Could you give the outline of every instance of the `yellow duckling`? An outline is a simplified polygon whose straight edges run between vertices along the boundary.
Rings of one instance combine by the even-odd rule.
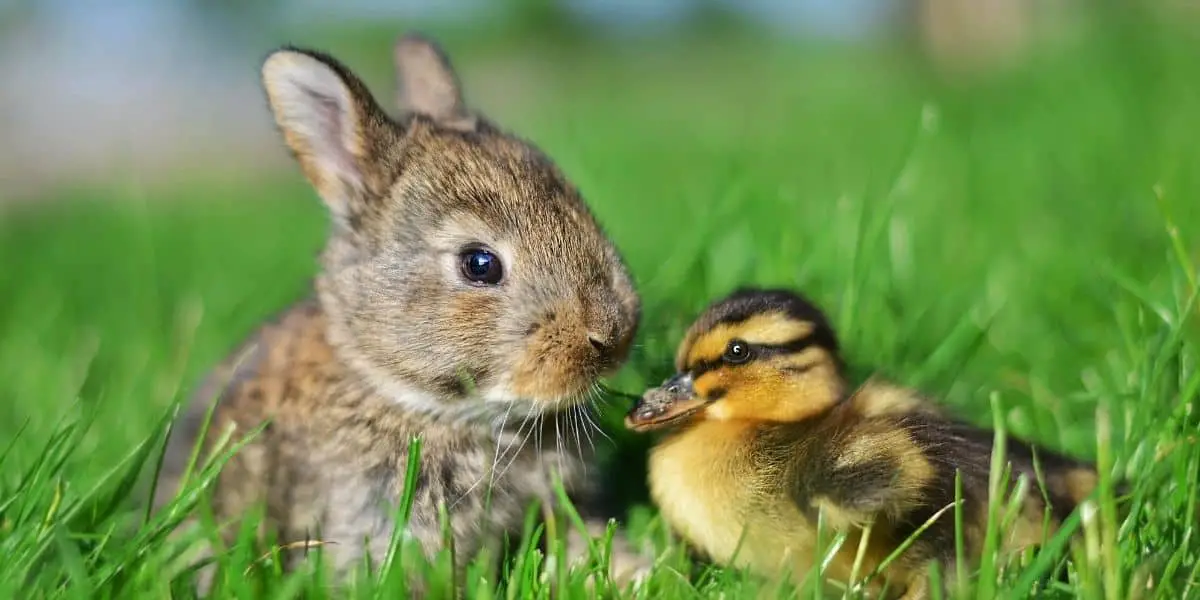
[[[820,310],[800,295],[788,291],[744,289],[710,306],[692,326],[678,349],[677,374],[647,393],[626,417],[626,426],[636,431],[669,430],[650,453],[648,472],[651,494],[667,523],[689,544],[719,564],[743,567],[767,576],[788,574],[799,582],[822,557],[817,556],[818,513],[822,513],[829,541],[835,531],[848,534],[824,574],[842,582],[874,572],[909,537],[914,541],[871,582],[869,589],[885,589],[909,599],[927,597],[929,564],[939,562],[944,578],[953,575],[956,543],[954,509],[957,470],[961,479],[965,556],[979,556],[985,536],[993,433],[947,417],[915,392],[874,380],[853,391],[848,387],[835,333]],[[1027,482],[1016,519],[1002,531],[1003,549],[1018,549],[1043,542],[1096,486],[1096,473],[1090,465],[1010,439],[1006,443],[1012,476],[1009,491],[1023,475]],[[853,567],[866,525],[871,524],[857,573]],[[1035,461],[1044,479],[1039,486]]]

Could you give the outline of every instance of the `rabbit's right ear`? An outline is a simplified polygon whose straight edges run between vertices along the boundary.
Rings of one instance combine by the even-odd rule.
[[[297,158],[306,176],[335,216],[348,218],[362,209],[355,204],[363,201],[381,175],[372,161],[376,149],[387,143],[388,136],[395,135],[390,121],[361,81],[333,58],[317,52],[289,48],[273,52],[263,64],[262,75],[270,106],[287,143]]]
[[[399,87],[399,106],[401,110],[425,114],[445,126],[465,130],[474,129],[477,120],[466,107],[459,79],[446,54],[435,41],[419,33],[411,32],[400,37],[395,43],[393,51],[394,66]]]

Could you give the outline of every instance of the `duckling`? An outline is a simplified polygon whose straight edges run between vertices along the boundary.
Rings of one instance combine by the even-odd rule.
[[[786,290],[742,289],[710,306],[689,329],[677,352],[675,375],[646,393],[626,416],[625,425],[635,431],[667,431],[651,450],[648,471],[651,496],[668,525],[698,552],[719,564],[743,567],[763,575],[789,575],[799,584],[818,559],[818,515],[822,513],[826,531],[846,533],[846,538],[826,568],[825,576],[845,582],[878,570],[887,556],[912,537],[911,544],[866,585],[868,590],[914,598],[928,597],[928,569],[936,561],[946,578],[955,572],[955,511],[956,474],[961,478],[965,556],[979,556],[984,542],[993,433],[948,416],[916,392],[874,378],[855,390],[848,385],[836,335],[822,312],[802,295]],[[1028,481],[1015,522],[1003,531],[1002,549],[1017,550],[1043,542],[1096,486],[1096,472],[1091,465],[1008,438],[1006,457],[1011,465],[1010,491],[1022,475]],[[861,544],[865,548],[857,572],[854,564]]]

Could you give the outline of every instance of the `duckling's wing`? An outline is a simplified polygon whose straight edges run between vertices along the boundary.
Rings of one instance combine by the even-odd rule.
[[[906,415],[904,423],[916,442],[926,449],[927,455],[939,472],[930,495],[947,496],[941,490],[954,490],[956,472],[963,483],[964,495],[987,499],[987,489],[996,437],[996,432],[958,420],[924,415]],[[1056,519],[1064,519],[1094,486],[1094,468],[1087,463],[1047,449],[1038,447],[1009,435],[1005,439],[1005,456],[1010,468],[1010,488],[1021,475],[1026,478],[1038,497],[1047,496]]]
[[[792,424],[779,426],[761,436],[762,453],[771,455],[765,462],[783,465],[780,471],[785,491],[801,512],[813,519],[823,512],[826,520],[836,526],[861,524],[882,514],[897,518],[911,511],[923,502],[924,484],[928,467],[921,450],[892,418],[851,418],[834,420],[817,425]]]

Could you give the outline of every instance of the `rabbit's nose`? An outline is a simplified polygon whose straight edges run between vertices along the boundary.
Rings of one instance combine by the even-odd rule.
[[[607,354],[612,352],[612,345],[610,341],[610,336],[593,332],[589,332],[587,336],[590,343],[593,347],[602,354]]]
[[[617,348],[616,344],[617,338],[613,335],[607,335],[595,332],[589,332],[587,336],[589,342],[593,348],[597,351],[600,364],[605,368],[612,366],[617,360]]]

